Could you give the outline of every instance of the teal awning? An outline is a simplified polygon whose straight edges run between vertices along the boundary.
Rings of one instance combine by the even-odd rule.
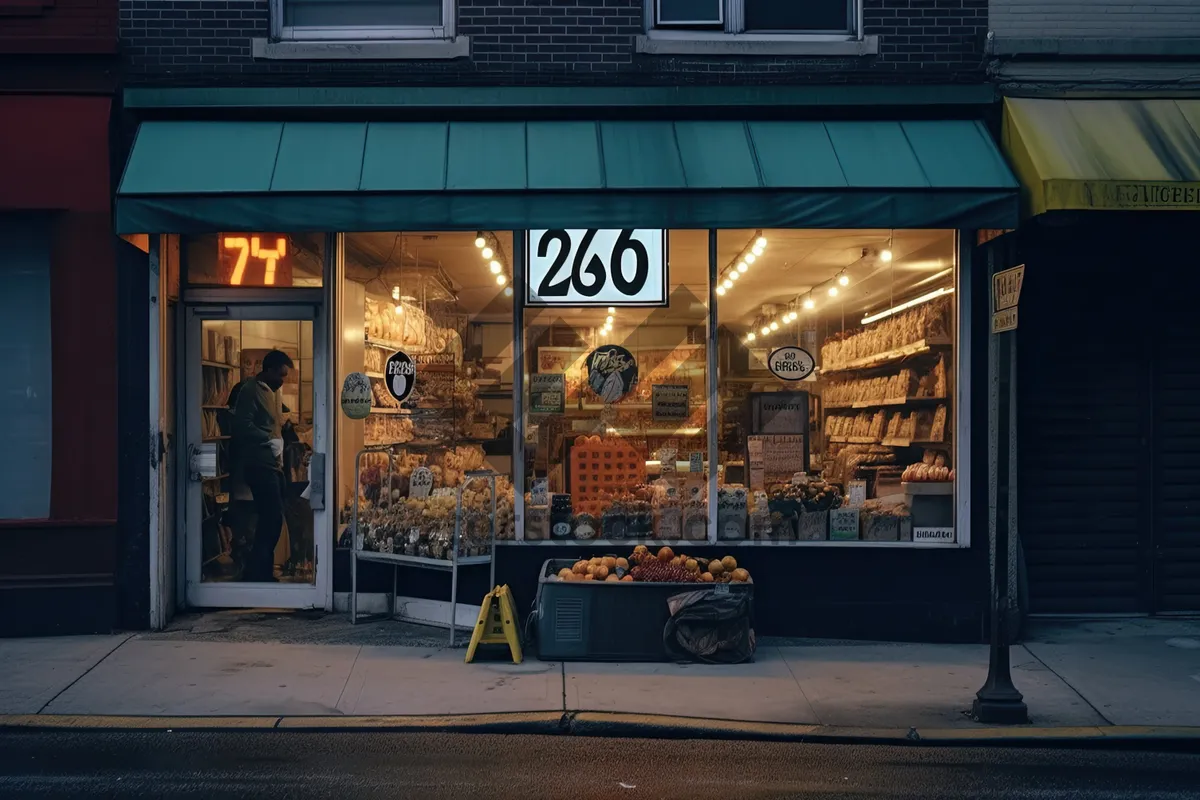
[[[1017,185],[986,129],[975,121],[767,121],[317,122],[151,121],[141,124],[117,196],[117,226],[120,233],[183,233],[225,230],[334,231],[634,227],[696,228],[765,227],[926,227],[995,228],[1016,226]]]

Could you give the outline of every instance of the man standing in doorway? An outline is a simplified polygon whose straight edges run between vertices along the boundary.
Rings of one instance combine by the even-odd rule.
[[[284,520],[282,456],[283,450],[282,424],[283,420],[282,402],[279,391],[294,364],[288,355],[278,350],[271,350],[264,356],[260,373],[239,386],[233,417],[234,479],[244,481],[253,497],[257,519],[254,538],[242,579],[251,582],[274,582],[274,551],[280,537]]]

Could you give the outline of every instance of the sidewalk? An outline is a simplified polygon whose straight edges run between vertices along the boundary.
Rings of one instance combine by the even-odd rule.
[[[735,666],[542,662],[532,658],[517,666],[496,658],[465,665],[463,648],[446,649],[442,632],[390,621],[350,626],[342,615],[318,618],[266,613],[226,612],[182,619],[171,631],[151,634],[0,640],[0,715],[209,716],[261,717],[273,726],[290,717],[373,717],[539,713],[546,721],[589,712],[630,715],[891,731],[984,731],[965,714],[987,671],[987,646],[779,640],[765,640],[754,663]],[[1029,707],[1032,725],[1041,728],[1106,728],[1110,726],[1200,726],[1200,621],[1123,620],[1109,622],[1038,624],[1026,643],[1012,648],[1013,676]]]

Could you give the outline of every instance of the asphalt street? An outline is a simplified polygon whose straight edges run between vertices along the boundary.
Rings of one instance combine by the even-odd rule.
[[[420,798],[434,800],[441,798],[571,798],[678,798],[685,800],[744,798],[1023,798],[1053,800],[1060,798],[1168,800],[1200,797],[1200,755],[1109,751],[909,747],[525,736],[262,731],[248,732],[18,732],[0,734],[0,798]]]

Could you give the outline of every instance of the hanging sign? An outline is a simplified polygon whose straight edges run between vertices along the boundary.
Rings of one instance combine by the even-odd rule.
[[[565,373],[535,373],[530,375],[530,402],[529,413],[534,414],[563,414],[565,410],[565,394],[566,388]]]
[[[689,386],[685,384],[680,385],[666,384],[654,384],[652,388],[651,411],[652,420],[656,422],[685,421],[689,415]]]
[[[767,360],[767,365],[772,374],[784,380],[793,381],[800,381],[810,376],[815,370],[815,360],[809,352],[799,347],[791,346],[784,346],[771,351]]]
[[[384,366],[384,374],[387,388],[390,394],[399,402],[403,402],[411,393],[415,384],[416,370],[413,359],[402,351],[397,351],[388,358]]]
[[[370,380],[367,375],[361,372],[348,373],[344,380],[340,396],[340,403],[342,411],[349,419],[358,420],[364,419],[371,413],[372,401],[372,390]]]
[[[413,471],[410,477],[409,486],[409,497],[421,499],[428,497],[433,485],[433,473],[428,467],[417,467]]]
[[[636,360],[630,351],[617,345],[604,345],[591,352],[587,357],[588,387],[607,404],[616,402],[626,395],[637,383],[638,371]]]
[[[528,231],[526,246],[526,268],[527,306],[667,306],[668,302],[667,231],[659,229],[558,229]]]
[[[993,334],[1016,330],[1018,326],[1018,304],[1024,277],[1025,264],[998,272],[993,275],[993,291],[992,295],[993,309],[991,330]]]

